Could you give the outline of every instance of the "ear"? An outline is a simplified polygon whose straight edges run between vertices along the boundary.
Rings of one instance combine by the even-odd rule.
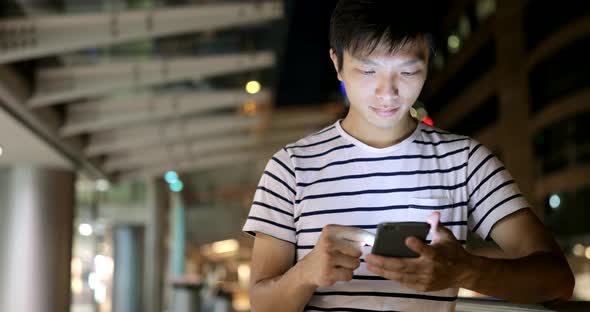
[[[330,57],[333,63],[334,67],[336,71],[338,80],[342,81],[343,80],[340,72],[338,66],[338,57],[335,51],[331,47],[330,52]]]

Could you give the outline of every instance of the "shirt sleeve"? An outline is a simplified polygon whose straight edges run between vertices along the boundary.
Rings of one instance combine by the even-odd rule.
[[[530,207],[530,205],[521,193],[515,181],[503,164],[490,150],[475,140],[471,139],[469,151],[467,171],[468,176],[466,185],[469,197],[468,204],[468,223],[469,229],[477,234],[484,239],[488,239],[493,226],[503,218],[521,209]]]
[[[296,191],[296,182],[294,170],[291,159],[284,148],[273,156],[267,164],[254,195],[253,202],[250,209],[249,215],[243,228],[243,231],[254,236],[258,233],[262,233],[295,244],[296,242],[296,232],[294,222],[294,204]]]

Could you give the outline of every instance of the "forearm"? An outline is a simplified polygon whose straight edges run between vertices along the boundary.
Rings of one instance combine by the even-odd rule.
[[[304,261],[299,261],[293,267],[283,274],[283,275],[261,281],[252,286],[250,293],[252,311],[257,312],[272,311],[276,311],[278,306],[283,311],[290,312],[288,311],[298,312],[303,311],[305,306],[310,299],[317,287],[307,281]]]
[[[554,300],[568,300],[571,296],[574,284],[573,276],[567,262],[562,256],[553,253],[543,252],[516,259],[493,259],[477,256],[473,256],[469,261],[467,273],[460,287],[466,288],[493,297],[517,303],[539,303]]]

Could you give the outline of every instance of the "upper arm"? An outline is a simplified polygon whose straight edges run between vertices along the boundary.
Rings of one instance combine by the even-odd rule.
[[[524,257],[536,252],[555,252],[560,253],[561,251],[550,232],[545,227],[536,215],[529,209],[522,209],[503,218],[494,225],[491,231],[490,235],[493,239],[507,255],[512,258]]]
[[[519,210],[526,210],[530,205],[518,188],[516,182],[500,160],[486,147],[474,140],[470,140],[469,152],[467,160],[467,168],[466,189],[468,209],[467,215],[469,229],[483,239],[487,239],[490,236],[492,228],[500,221],[508,217],[511,219],[520,215]],[[525,217],[526,220],[532,222],[529,217]]]
[[[257,233],[254,243],[251,265],[251,284],[253,285],[263,280],[282,275],[294,265],[295,257],[295,245],[291,243],[266,235],[261,233]]]

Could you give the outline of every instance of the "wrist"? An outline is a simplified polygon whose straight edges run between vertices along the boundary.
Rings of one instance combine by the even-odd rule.
[[[467,253],[463,262],[462,268],[457,276],[458,277],[456,286],[459,287],[473,290],[476,286],[477,282],[480,278],[481,273],[484,268],[484,258]]]
[[[302,286],[306,288],[317,288],[318,286],[315,281],[315,280],[312,268],[309,267],[309,260],[307,256],[305,256],[295,264],[296,272]]]

